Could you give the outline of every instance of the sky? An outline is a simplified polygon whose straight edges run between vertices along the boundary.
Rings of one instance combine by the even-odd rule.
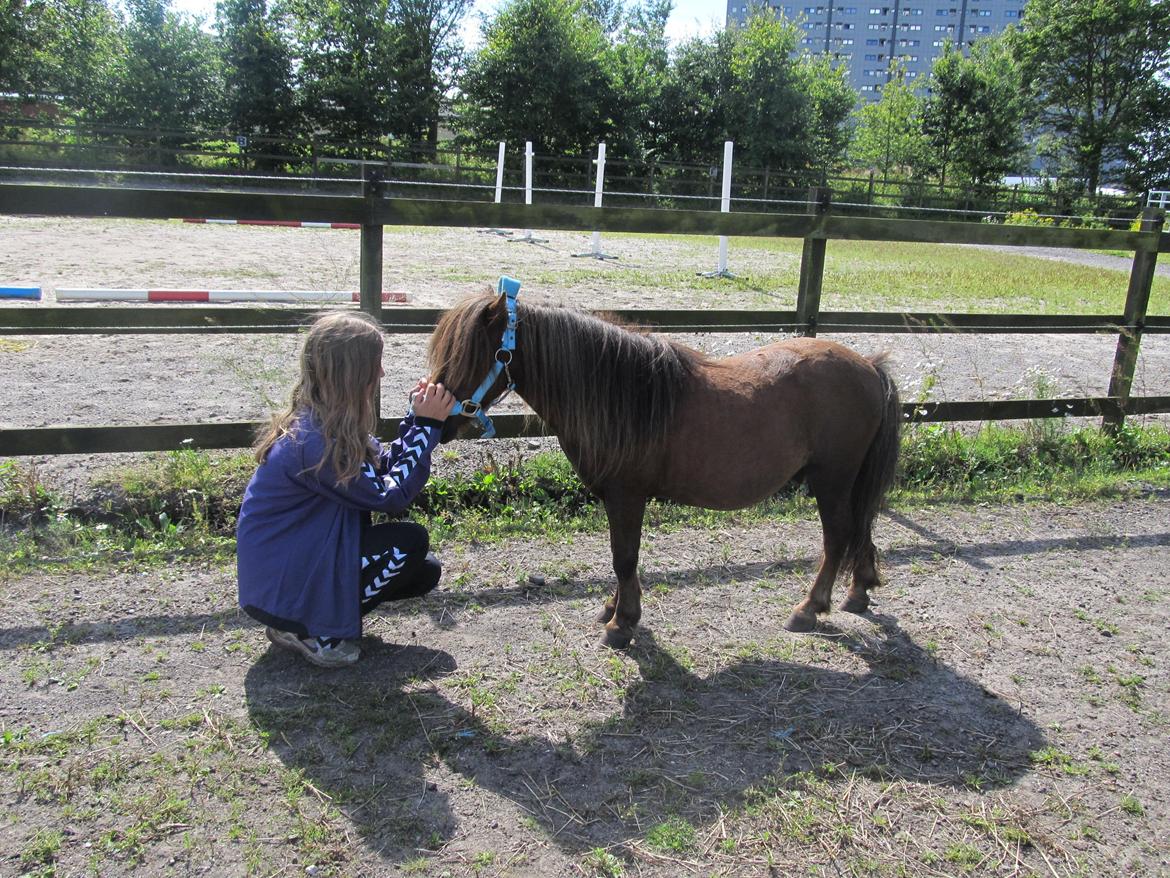
[[[667,36],[673,45],[694,36],[707,35],[722,27],[726,11],[726,0],[674,0],[675,6],[667,25]],[[464,42],[471,48],[478,42],[478,13],[490,13],[498,4],[500,0],[477,0],[474,10],[468,17],[464,30]],[[172,0],[172,9],[199,15],[211,22],[214,18],[216,0]]]

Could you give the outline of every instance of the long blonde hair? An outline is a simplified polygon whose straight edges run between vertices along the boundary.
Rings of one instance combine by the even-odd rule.
[[[274,444],[284,436],[295,432],[298,418],[310,414],[325,438],[325,455],[311,471],[317,472],[327,460],[342,485],[356,477],[364,463],[373,458],[369,436],[376,428],[375,397],[383,347],[383,339],[377,322],[363,312],[331,311],[318,318],[307,333],[300,357],[300,375],[291,393],[287,408],[273,415],[268,425],[260,431],[255,449],[256,460],[263,464]]]

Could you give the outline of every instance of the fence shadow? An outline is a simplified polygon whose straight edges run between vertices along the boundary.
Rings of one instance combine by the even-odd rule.
[[[641,630],[629,652],[640,672],[625,688],[619,713],[598,717],[581,708],[582,720],[561,739],[513,730],[548,726],[476,707],[474,693],[456,703],[435,683],[458,668],[449,655],[431,650],[374,643],[352,676],[319,671],[285,654],[268,653],[246,673],[246,707],[256,725],[269,733],[272,749],[285,765],[302,771],[346,813],[370,850],[388,862],[402,862],[485,826],[468,825],[485,816],[456,811],[449,797],[429,778],[458,775],[460,782],[511,801],[513,814],[492,813],[490,826],[506,833],[519,816],[530,816],[568,856],[641,838],[650,826],[681,816],[701,832],[728,809],[788,795],[807,802],[831,798],[858,773],[874,779],[953,787],[994,788],[1012,783],[1028,769],[1030,752],[1044,747],[1042,731],[1012,705],[934,659],[887,616],[876,616],[873,634],[848,634],[826,625],[820,636],[857,658],[857,673],[763,658],[744,659],[706,678],[693,674],[647,630]]]

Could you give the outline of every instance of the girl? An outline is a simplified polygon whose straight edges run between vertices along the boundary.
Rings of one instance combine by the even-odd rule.
[[[383,340],[377,322],[363,313],[342,311],[325,314],[310,328],[300,357],[300,374],[287,409],[274,417],[255,447],[258,467],[245,492],[237,528],[239,603],[244,611],[267,626],[266,635],[277,646],[298,653],[313,664],[334,668],[358,660],[361,617],[383,601],[419,596],[435,588],[442,568],[429,549],[428,532],[418,524],[401,520],[372,526],[370,511],[402,514],[427,481],[431,455],[455,399],[443,386],[420,381],[397,440],[383,448],[371,434],[376,425],[375,400],[382,375]]]

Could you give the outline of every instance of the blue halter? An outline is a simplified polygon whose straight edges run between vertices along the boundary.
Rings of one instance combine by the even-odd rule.
[[[504,295],[507,312],[507,324],[502,337],[501,343],[495,354],[495,360],[487,375],[469,399],[457,402],[450,414],[477,418],[483,429],[482,438],[491,438],[495,436],[495,427],[481,404],[484,397],[502,373],[507,375],[508,383],[504,393],[499,398],[514,389],[515,385],[508,367],[512,360],[512,355],[516,348],[517,309],[516,300],[521,286],[520,281],[504,276],[499,279],[497,292]]]

